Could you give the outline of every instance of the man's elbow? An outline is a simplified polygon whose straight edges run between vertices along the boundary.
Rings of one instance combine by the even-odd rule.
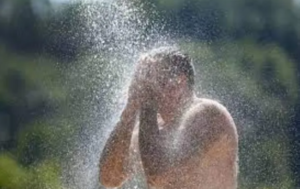
[[[100,169],[99,179],[100,183],[104,186],[108,188],[112,188],[119,187],[123,184],[127,177],[127,176],[120,174],[114,174],[113,171],[101,171]]]

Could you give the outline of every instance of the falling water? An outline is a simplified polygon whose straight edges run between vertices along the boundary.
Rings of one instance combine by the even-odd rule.
[[[134,69],[138,56],[142,53],[159,46],[173,46],[179,44],[180,39],[177,39],[169,33],[164,33],[163,20],[159,19],[149,19],[149,12],[145,12],[142,3],[136,4],[132,2],[124,0],[104,0],[100,1],[83,1],[80,10],[80,15],[83,25],[73,35],[83,37],[82,43],[90,45],[87,52],[79,55],[76,66],[72,67],[69,71],[69,80],[72,84],[75,101],[79,101],[82,103],[74,103],[70,108],[75,112],[73,116],[82,129],[79,137],[74,144],[75,148],[70,154],[65,166],[64,180],[68,189],[94,189],[99,188],[98,176],[99,169],[98,164],[101,152],[110,133],[118,120],[122,110],[126,102],[127,91]],[[201,96],[205,96],[205,92],[211,94],[210,98],[227,99],[227,104],[233,104],[233,107],[239,107],[238,101],[229,96],[235,96],[227,91],[215,93],[214,86],[207,86],[201,85],[210,78],[216,66],[216,62],[210,62],[207,65],[197,64],[196,71],[201,70],[201,74],[196,74],[197,87],[197,91],[201,91]],[[123,188],[130,189],[136,188],[141,189],[145,188],[145,181],[140,177],[133,180],[125,184]],[[185,48],[193,57],[193,53],[202,52],[204,62],[209,61],[210,53],[205,54],[207,50],[205,47],[199,47],[198,52],[193,52],[193,49]],[[159,17],[153,10],[150,17]],[[223,98],[217,94],[224,94]],[[186,37],[184,41],[189,41]],[[201,69],[198,66],[201,65]]]
[[[101,1],[84,1],[80,12],[84,25],[76,34],[84,36],[84,43],[92,44],[88,51],[87,55],[82,55],[79,59],[78,66],[70,70],[70,79],[76,83],[73,87],[86,92],[82,100],[83,102],[80,107],[71,107],[77,112],[81,112],[80,118],[80,124],[84,125],[80,138],[75,142],[76,149],[71,160],[67,164],[66,176],[67,188],[74,189],[81,189],[85,188],[90,189],[99,188],[98,175],[98,164],[101,151],[108,137],[119,117],[122,109],[126,102],[127,91],[137,58],[141,53],[146,51],[151,48],[164,45],[174,45],[174,41],[170,40],[169,36],[162,33],[162,26],[152,22],[146,17],[142,7],[139,7],[128,1],[122,0],[112,1],[105,0]],[[130,183],[128,183],[123,188],[143,188],[143,182],[134,180]]]
[[[70,107],[72,117],[82,130],[74,144],[75,148],[70,148],[67,160],[64,164],[64,180],[68,189],[99,189],[98,174],[98,164],[102,149],[110,133],[114,127],[126,102],[127,91],[137,58],[141,53],[159,46],[177,45],[182,40],[177,39],[170,33],[164,33],[164,23],[153,10],[146,13],[141,3],[134,3],[139,0],[82,0],[80,11],[81,25],[74,33],[75,37],[79,36],[83,39],[82,44],[86,44],[88,50],[78,55],[77,64],[69,70],[68,85],[73,87],[71,91],[75,102]],[[195,65],[197,89],[200,95],[220,100],[226,106],[230,105],[231,112],[234,118],[238,118],[238,125],[252,134],[251,127],[260,116],[259,108],[252,108],[246,100],[242,101],[238,96],[239,92],[231,89],[237,89],[244,92],[248,83],[253,87],[251,93],[257,101],[257,107],[263,106],[272,106],[260,98],[258,86],[251,84],[251,78],[246,78],[246,73],[229,72],[241,75],[226,75],[221,69],[234,69],[224,60],[218,60],[226,56],[226,61],[235,61],[234,57],[241,50],[239,45],[235,46],[231,44],[224,47],[229,49],[227,54],[215,54],[205,45],[189,40],[183,36],[185,42],[190,44],[184,49],[192,56],[202,60]],[[126,185],[122,188],[131,189],[143,189],[146,182],[142,179],[137,178]],[[252,166],[255,166],[256,157],[249,155],[246,160],[254,164],[248,163],[249,172],[254,172]],[[244,157],[249,153],[244,147]],[[214,47],[219,51],[225,51],[218,47]],[[243,110],[251,116],[246,117]],[[245,147],[250,145],[244,142]],[[237,81],[242,77],[243,81]],[[150,17],[155,19],[148,19],[151,12]],[[229,85],[234,84],[235,88]],[[224,86],[221,84],[229,84]]]

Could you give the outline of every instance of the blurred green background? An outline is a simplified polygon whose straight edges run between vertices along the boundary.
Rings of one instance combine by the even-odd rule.
[[[226,105],[236,121],[240,138],[240,162],[239,189],[291,189],[300,187],[300,103],[299,98],[300,74],[300,2],[296,0],[147,0],[128,0],[144,11],[144,15],[156,27],[164,26],[162,32],[171,33],[174,38],[178,38],[180,46],[188,52],[195,61],[198,85],[197,89],[200,96],[216,98]],[[76,83],[70,76],[70,70],[77,71],[83,68],[79,66],[82,56],[87,56],[94,44],[82,41],[85,36],[80,33],[80,28],[84,23],[81,12],[84,6],[83,2],[36,0],[0,0],[0,189],[32,189],[65,188],[63,171],[65,162],[72,157],[70,153],[81,134],[83,127],[80,119],[84,120],[79,110],[86,105],[83,97],[90,95],[91,91],[81,89],[75,85],[95,85],[90,79],[93,75],[80,77],[80,83]],[[100,71],[106,72],[105,65],[109,63],[104,60],[99,63],[104,67]],[[97,6],[97,2],[89,2],[90,5]]]

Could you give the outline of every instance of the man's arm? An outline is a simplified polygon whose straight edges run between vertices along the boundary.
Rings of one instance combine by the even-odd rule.
[[[129,88],[129,96],[127,104],[123,112],[122,113],[121,118],[112,132],[102,152],[100,160],[100,181],[104,186],[109,187],[116,187],[120,186],[129,175],[131,170],[130,157],[130,147],[132,135],[135,125],[137,116],[140,110],[141,103],[144,99],[145,91],[143,91],[144,81],[142,77],[144,73],[142,72],[143,66],[142,64],[139,64],[135,72],[133,79]]]
[[[225,107],[217,102],[210,100],[205,100],[204,104],[197,107],[195,107],[195,117],[187,126],[187,132],[191,139],[190,144],[191,153],[185,153],[198,158],[201,163],[207,164],[211,165],[206,169],[209,169],[210,175],[211,178],[215,178],[216,180],[208,184],[216,188],[233,189],[237,188],[238,159],[238,136],[235,124],[230,114]]]
[[[164,143],[164,135],[161,134],[158,126],[157,113],[157,103],[152,93],[153,91],[147,86],[145,90],[147,95],[144,99],[145,99],[141,105],[140,113],[139,118],[140,122],[139,127],[139,147],[141,158],[145,173],[150,176],[150,175],[154,175],[164,170],[171,165],[167,156],[165,153],[166,151]]]
[[[215,101],[211,100],[206,100],[198,106],[195,106],[193,110],[191,110],[191,120],[189,120],[184,124],[187,129],[187,133],[191,139],[190,144],[196,149],[202,151],[201,155],[208,149],[210,148],[212,144],[217,141],[221,138],[226,135],[232,142],[237,143],[237,133],[235,124],[230,114],[226,108],[222,105]]]
[[[109,187],[116,187],[120,186],[129,175],[129,169],[130,171],[129,164],[129,149],[131,141],[132,134],[135,124],[137,111],[135,105],[132,103],[128,103],[121,116],[121,118],[112,132],[102,152],[100,160],[100,181],[104,186]]]

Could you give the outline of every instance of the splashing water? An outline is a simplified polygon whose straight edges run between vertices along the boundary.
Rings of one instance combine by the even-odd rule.
[[[64,175],[67,189],[94,189],[99,188],[98,176],[99,169],[98,165],[101,152],[108,137],[118,120],[127,98],[127,91],[134,69],[135,64],[140,54],[151,49],[161,46],[176,46],[179,40],[173,37],[171,38],[171,33],[163,33],[164,29],[160,19],[158,23],[149,19],[149,12],[144,11],[142,4],[137,5],[128,1],[122,0],[110,0],[92,1],[84,0],[80,9],[80,16],[84,25],[75,34],[83,36],[84,42],[91,45],[86,55],[80,55],[77,66],[71,67],[69,80],[74,82],[74,93],[83,93],[74,99],[83,102],[79,104],[75,104],[70,108],[77,113],[73,115],[82,129],[80,136],[76,141],[74,145],[76,149],[72,151],[67,163]],[[196,81],[201,81],[197,86],[196,91],[201,91],[201,96],[206,93],[213,94],[213,97],[220,97],[215,91],[214,86],[201,86],[209,78],[216,79],[211,76],[217,63],[210,62],[206,67],[201,64],[202,68],[196,67],[195,70],[201,70],[201,74],[196,74]],[[131,189],[141,189],[145,188],[145,180],[142,175],[127,183],[122,188]],[[191,49],[185,48],[192,55],[203,51],[202,55],[208,58],[203,61],[210,61],[211,54],[204,48],[196,52]],[[229,99],[228,104],[238,107],[239,105],[237,100],[230,97],[233,93],[221,92],[226,96],[220,99]],[[151,11],[153,17],[157,16],[155,11]]]
[[[164,45],[173,45],[175,41],[171,41],[168,36],[161,34],[162,28],[156,25],[146,18],[145,13],[141,7],[138,7],[132,3],[120,0],[114,1],[103,0],[91,3],[91,1],[83,1],[81,12],[81,16],[85,24],[79,32],[84,36],[85,42],[92,44],[89,55],[81,57],[80,62],[78,67],[74,67],[70,72],[70,78],[76,82],[76,88],[86,92],[82,100],[83,106],[72,108],[85,115],[80,115],[81,122],[84,126],[80,139],[76,143],[76,153],[72,155],[73,159],[68,162],[68,167],[66,171],[66,175],[67,188],[74,189],[85,188],[90,189],[95,188],[99,188],[98,177],[98,164],[101,151],[109,135],[117,121],[126,102],[126,94],[137,58],[143,52],[151,48]],[[129,183],[123,188],[143,188],[143,184],[137,182],[142,181],[138,178]]]
[[[149,12],[144,11],[143,6],[124,0],[104,0],[98,1],[84,0],[79,14],[84,24],[73,35],[80,36],[84,39],[83,43],[88,44],[90,48],[86,54],[79,55],[77,66],[71,68],[69,81],[74,81],[73,93],[84,94],[75,96],[75,100],[83,102],[70,107],[76,114],[72,115],[82,129],[79,137],[74,144],[75,150],[71,148],[64,169],[64,180],[68,189],[94,189],[99,188],[98,176],[100,153],[110,133],[118,120],[126,99],[127,91],[137,58],[143,52],[159,46],[177,45],[177,39],[171,38],[170,33],[162,34],[164,29],[161,20],[155,21],[148,19]],[[197,87],[196,91],[201,91],[201,96],[207,96],[216,99],[222,99],[226,106],[231,104],[232,114],[239,118],[240,125],[251,134],[256,132],[252,127],[261,112],[251,106],[245,107],[248,101],[239,99],[238,92],[229,88],[245,91],[251,81],[244,76],[236,75],[229,76],[218,70],[236,70],[224,61],[219,61],[220,57],[225,57],[222,53],[216,54],[205,45],[201,46],[198,42],[190,41],[186,38],[183,40],[190,44],[185,48],[191,56],[201,59],[201,63],[195,65],[196,71],[201,70],[201,74],[196,74]],[[126,184],[123,188],[130,189],[145,189],[145,180],[141,176],[136,178],[131,182]],[[269,105],[260,97],[257,86],[250,93],[256,96],[257,103]],[[229,52],[224,55],[237,56],[233,52],[238,53],[240,45],[233,47],[230,43]],[[246,162],[256,162],[257,158],[249,155]],[[233,83],[237,87],[230,87],[230,85],[221,86],[219,85]],[[247,167],[251,171],[253,164],[249,163]],[[244,154],[248,154],[249,147],[244,149]],[[235,82],[242,78],[244,82]],[[228,62],[236,59],[227,58]],[[151,16],[155,17],[155,11],[153,11]],[[222,50],[217,45],[218,52]],[[244,117],[245,113],[251,116]],[[204,62],[209,63],[204,66]],[[244,142],[244,146],[249,145]]]

